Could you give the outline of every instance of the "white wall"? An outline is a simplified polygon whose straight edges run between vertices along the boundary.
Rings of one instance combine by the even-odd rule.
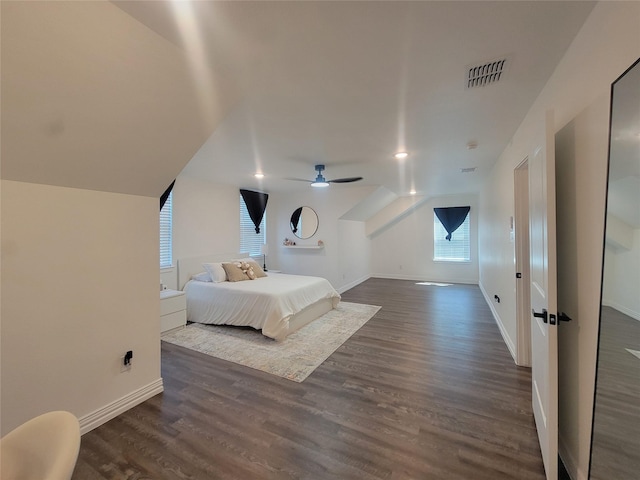
[[[610,306],[640,321],[640,296],[638,290],[640,283],[640,229],[633,229],[633,240],[630,249],[612,248],[607,245],[605,257],[605,268],[603,292],[603,304]]]
[[[177,261],[182,258],[194,257],[213,253],[238,252],[240,245],[239,222],[239,189],[233,186],[213,183],[181,174],[176,180],[173,190],[173,267],[161,269],[160,281],[170,289],[177,289]]]
[[[340,217],[369,195],[376,188],[351,185],[347,186],[336,185],[325,189],[309,189],[293,194],[272,194],[269,199],[269,223],[268,238],[270,254],[267,260],[267,268],[277,268],[286,273],[321,276],[329,280],[334,287],[341,292],[359,283],[370,276],[370,240],[366,237],[364,222],[341,220]],[[294,238],[289,225],[291,215],[296,208],[301,206],[309,206],[315,210],[319,219],[318,230],[314,236],[306,240]],[[318,240],[324,241],[324,248],[319,250],[287,249],[282,245],[285,238],[295,240],[298,245],[317,245]]]
[[[516,310],[516,284],[515,241],[511,234],[511,217],[515,218],[514,169],[520,162],[516,162],[507,166],[501,165],[501,159],[495,167],[485,186],[483,193],[480,197],[478,238],[480,256],[479,265],[479,285],[486,297],[490,299],[496,294],[501,297],[502,302],[492,304],[492,310],[508,347],[514,357],[517,343]]]
[[[478,283],[478,251],[477,247],[478,201],[476,195],[458,195],[429,199],[407,214],[376,233],[371,237],[372,276],[388,278],[410,279],[473,284]],[[433,207],[464,206],[470,206],[471,263],[433,262]]]
[[[2,294],[1,370],[2,386],[1,413],[3,434],[30,418],[50,410],[62,409],[70,411],[79,417],[83,426],[95,426],[118,413],[109,408],[128,408],[161,391],[160,364],[158,276],[158,200],[153,198],[40,185],[2,180]],[[120,373],[121,358],[128,349],[135,352],[131,372]]]
[[[336,280],[335,287],[341,293],[355,286],[370,277],[371,267],[370,263],[371,255],[371,243],[365,233],[365,222],[360,221],[342,220],[337,220],[337,239],[340,246],[337,263],[338,271],[338,279]]]
[[[279,269],[286,273],[321,276],[328,279],[337,290],[344,291],[369,277],[373,267],[378,276],[393,278],[417,278],[453,282],[478,283],[478,259],[476,243],[477,196],[459,196],[443,197],[427,202],[403,219],[389,226],[371,240],[365,234],[365,222],[342,220],[342,216],[370,194],[373,187],[339,186],[323,190],[310,189],[288,194],[270,194],[267,206],[267,240],[270,252],[266,260],[268,269]],[[216,252],[233,252],[239,250],[239,187],[216,184],[182,175],[177,179],[173,192],[174,218],[174,260]],[[471,263],[457,265],[432,261],[433,243],[433,206],[471,205],[472,259]],[[318,232],[308,240],[295,239],[289,227],[290,214],[299,206],[309,206],[315,210],[319,218]],[[324,249],[287,249],[282,246],[284,238],[295,240],[298,245],[317,245],[318,239],[324,242]],[[174,270],[161,277],[167,285],[175,288],[176,275]],[[396,267],[403,264],[404,273],[399,273]],[[421,267],[416,257],[424,260]]]
[[[547,108],[555,109],[556,132],[569,123],[583,110],[608,93],[612,82],[640,56],[640,2],[603,2],[598,4],[568,50],[493,169],[492,179],[484,188],[480,198],[480,282],[485,291],[508,289],[515,285],[514,251],[513,244],[505,243],[503,226],[506,218],[513,215],[513,170],[527,155],[534,133],[543,120]],[[578,251],[577,263],[585,263],[594,275],[584,279],[577,302],[586,302],[578,321],[579,329],[570,329],[566,342],[577,346],[576,357],[570,365],[560,365],[561,375],[580,377],[580,384],[560,384],[560,451],[571,475],[578,480],[587,477],[590,446],[590,430],[595,368],[595,357],[598,320],[598,310],[594,308],[593,297],[598,298],[600,278],[594,265],[603,252],[594,247],[594,241]],[[603,230],[602,218],[604,199],[602,194],[605,178],[583,177],[577,174],[575,182],[587,182],[575,188],[586,193],[591,186],[596,186],[590,206],[597,206],[588,214],[580,213],[580,228],[588,229],[595,238],[602,238]],[[606,161],[606,155],[594,153],[579,160],[588,164],[590,172],[597,172]],[[515,333],[515,308],[510,307],[499,313],[507,331]],[[609,133],[606,115],[601,114],[594,122],[592,133],[602,138]]]
[[[340,220],[340,216],[354,206],[372,190],[368,187],[339,187],[320,192],[312,189],[294,194],[270,194],[266,209],[267,221],[267,241],[270,252],[266,260],[268,269],[281,269],[286,273],[321,276],[328,279],[337,290],[344,290],[369,277],[369,241],[364,232],[364,222]],[[174,262],[180,258],[204,255],[209,253],[238,252],[240,247],[239,222],[239,187],[211,183],[180,174],[173,189],[173,222]],[[317,244],[317,239],[323,239],[326,248],[319,250],[287,250],[281,245],[285,237],[293,238],[288,222],[294,209],[302,205],[311,206],[318,214],[319,224],[317,233],[308,240],[297,240],[298,244]],[[161,277],[171,287],[176,284],[176,271],[170,271]]]
[[[173,246],[174,264],[177,259],[202,255],[211,253],[234,252],[239,251],[240,241],[239,200],[239,188],[227,185],[216,184],[182,175],[177,178],[173,193]]]

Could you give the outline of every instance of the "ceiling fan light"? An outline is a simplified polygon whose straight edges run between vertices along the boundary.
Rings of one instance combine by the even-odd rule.
[[[320,172],[324,169],[324,165],[317,165],[315,169],[319,172],[316,178],[310,185],[313,187],[328,187],[329,185],[325,178]]]

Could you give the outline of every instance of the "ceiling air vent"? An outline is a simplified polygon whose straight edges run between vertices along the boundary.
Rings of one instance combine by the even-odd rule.
[[[461,168],[460,171],[462,173],[471,173],[475,172],[476,168],[477,167],[469,167],[465,168]]]
[[[466,88],[468,89],[486,86],[497,82],[506,75],[507,59],[508,58],[505,57],[495,60],[479,65],[471,66],[467,68]]]

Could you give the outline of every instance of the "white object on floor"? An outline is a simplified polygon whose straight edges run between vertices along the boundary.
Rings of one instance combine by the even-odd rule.
[[[65,411],[52,411],[34,418],[17,427],[0,440],[0,478],[8,479],[70,480],[76,463],[80,445],[80,435],[79,422],[73,414]]]
[[[640,359],[640,351],[628,349],[624,349],[633,355]]]

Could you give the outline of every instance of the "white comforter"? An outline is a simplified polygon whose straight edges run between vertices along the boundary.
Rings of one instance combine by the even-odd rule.
[[[282,339],[287,335],[289,328],[289,319],[306,307],[322,299],[332,299],[334,309],[339,302],[340,296],[326,279],[317,277],[270,273],[266,277],[246,281],[214,283],[210,282],[190,281],[185,286],[187,301],[187,319],[193,322],[209,324],[247,326],[262,330],[263,335],[277,339]]]

